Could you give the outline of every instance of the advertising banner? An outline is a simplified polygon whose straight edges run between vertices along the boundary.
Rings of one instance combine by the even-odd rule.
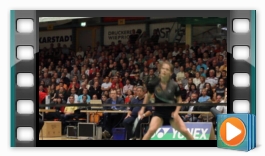
[[[39,47],[40,49],[45,48],[43,47],[49,48],[51,43],[53,43],[55,48],[56,46],[57,48],[57,44],[60,43],[62,47],[65,44],[69,48],[72,43],[72,29],[64,29],[66,30],[61,30],[43,31],[39,32]]]
[[[215,140],[213,126],[212,128],[212,123],[208,122],[188,122],[190,123],[185,123],[188,130],[193,136],[195,140]],[[186,138],[179,132],[170,126],[162,126],[162,127],[158,129],[154,135],[152,136],[151,140],[186,140]]]
[[[112,43],[110,42],[115,42],[117,45],[118,40],[121,40],[122,43],[125,44],[127,43],[132,30],[135,29],[136,32],[138,29],[142,31],[142,32],[145,31],[145,24],[139,24],[133,25],[135,24],[131,24],[129,25],[123,25],[109,26],[105,26],[104,29],[104,43],[105,45],[109,45]]]

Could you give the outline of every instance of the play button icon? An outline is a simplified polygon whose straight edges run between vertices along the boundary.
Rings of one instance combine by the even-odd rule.
[[[240,134],[241,134],[242,131],[230,123],[228,121],[226,124],[226,133],[227,131],[226,136],[226,140],[229,141],[236,137]]]
[[[246,129],[244,124],[239,118],[231,117],[224,120],[225,121],[221,124],[220,131],[220,136],[224,143],[230,146],[236,146],[240,144],[244,141],[246,134]]]

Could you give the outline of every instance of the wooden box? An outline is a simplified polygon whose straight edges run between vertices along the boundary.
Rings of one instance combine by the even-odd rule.
[[[43,137],[61,137],[62,135],[62,125],[60,121],[44,121],[44,125],[41,131],[39,136],[42,137],[42,133],[43,133]]]

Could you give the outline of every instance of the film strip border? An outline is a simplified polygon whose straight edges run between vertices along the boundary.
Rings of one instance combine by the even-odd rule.
[[[256,29],[256,11],[240,10],[236,10],[234,11],[230,11],[230,17],[229,15],[228,26],[231,28],[228,28],[229,33],[227,35],[227,45],[228,51],[230,55],[229,60],[230,58],[229,69],[229,77],[232,82],[229,87],[228,93],[230,105],[230,112],[234,114],[235,110],[234,101],[239,100],[243,100],[249,102],[249,112],[244,112],[247,113],[256,114],[256,61],[255,63],[256,57]],[[245,33],[238,33],[234,32],[233,23],[235,19],[247,19],[249,22],[249,31]],[[240,60],[235,59],[234,54],[235,47],[245,46],[249,48],[249,58]],[[247,74],[249,78],[249,85],[244,87],[235,87],[235,74]]]
[[[79,17],[85,14],[91,17],[105,17],[106,15],[115,17],[119,17],[121,11],[97,11],[93,10],[87,11],[61,11],[51,10],[33,11],[35,10],[28,11],[20,10],[16,11],[12,10],[11,13],[11,56],[10,60],[11,64],[11,147],[32,147],[36,146],[37,129],[36,121],[38,112],[36,96],[37,87],[36,86],[37,79],[36,68],[36,54],[38,51],[38,17],[63,17],[65,16],[70,17]],[[230,58],[229,64],[230,76],[228,81],[232,81],[228,91],[230,107],[228,109],[230,113],[233,113],[233,100],[248,100],[250,104],[250,112],[255,115],[256,111],[256,101],[255,94],[256,90],[255,85],[256,85],[255,58],[256,57],[255,50],[255,11],[247,11],[249,10],[239,11],[220,10],[215,11],[211,10],[201,10],[193,11],[189,10],[185,11],[175,11],[171,10],[163,11],[147,11],[141,10],[133,11],[127,10],[129,11],[122,11],[123,16],[136,16],[157,17],[161,16],[165,17],[174,15],[178,15],[184,17],[227,17],[227,26],[228,30],[227,35],[228,47],[230,54],[229,58]],[[243,34],[234,33],[232,27],[233,19],[249,19],[250,23],[250,32]],[[250,56],[248,60],[243,61],[235,60],[232,55],[234,45],[235,46],[248,46],[250,49]],[[16,51],[18,46],[32,46],[34,53],[34,59],[25,61],[17,59]],[[238,88],[233,85],[233,75],[236,73],[245,73],[249,74],[250,80],[250,87]],[[17,19],[33,19],[33,31],[27,34],[17,33]],[[33,102],[34,110],[33,114],[19,114],[17,111],[17,102],[20,100],[30,100]],[[31,87],[19,87],[17,84],[17,77],[19,73],[28,73],[33,75],[34,79],[34,85]],[[17,138],[17,129],[20,127],[29,127],[33,129],[34,137],[32,141],[19,141]]]
[[[19,10],[21,11],[11,11],[11,38],[10,36],[11,42],[11,82],[11,147],[32,147],[36,146],[36,138],[35,137],[37,132],[36,123],[36,114],[39,113],[35,111],[37,106],[36,99],[36,59],[35,55],[38,51],[38,47],[36,43],[37,42],[36,35],[38,32],[38,28],[36,24],[38,21],[36,18],[36,11],[32,10],[33,11],[25,11]],[[17,50],[19,46],[33,46],[33,52],[34,58],[31,60],[19,60],[18,57]],[[17,24],[19,19],[29,19],[33,20],[33,31],[29,33],[19,33],[17,30]],[[21,114],[17,112],[18,104],[19,100],[29,100],[33,102],[34,111],[30,114]],[[31,128],[33,133],[32,136],[33,141],[19,141],[17,137],[18,135],[19,128]],[[29,87],[22,87],[18,86],[18,77],[21,73],[33,76],[33,86]]]

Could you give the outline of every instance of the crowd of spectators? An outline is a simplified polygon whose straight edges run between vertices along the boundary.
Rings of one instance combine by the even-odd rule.
[[[226,102],[227,96],[227,48],[226,39],[220,40],[212,39],[212,43],[201,43],[198,41],[193,42],[192,45],[184,44],[170,43],[166,41],[160,42],[156,30],[151,37],[148,37],[145,32],[140,36],[133,31],[127,43],[123,43],[119,40],[117,43],[113,42],[109,45],[103,45],[98,42],[95,47],[88,46],[84,47],[79,46],[76,51],[66,46],[59,43],[56,45],[51,44],[50,47],[40,49],[39,56],[39,91],[45,95],[50,95],[50,103],[60,104],[69,103],[82,103],[86,101],[88,103],[93,99],[101,99],[104,103],[110,96],[110,90],[116,90],[117,96],[123,99],[125,104],[128,104],[133,98],[137,97],[136,90],[138,86],[144,86],[151,78],[159,76],[160,62],[167,61],[174,65],[174,71],[172,78],[179,84],[182,100],[187,103],[192,102],[202,103],[207,102],[217,103]],[[198,121],[199,116],[194,118],[189,114],[182,114],[183,121]],[[70,113],[77,108],[69,109],[63,108],[59,109],[61,113]],[[194,111],[197,107],[181,107],[185,111]],[[44,96],[41,96],[39,102],[45,103]],[[219,108],[222,113],[226,113],[224,107]]]

